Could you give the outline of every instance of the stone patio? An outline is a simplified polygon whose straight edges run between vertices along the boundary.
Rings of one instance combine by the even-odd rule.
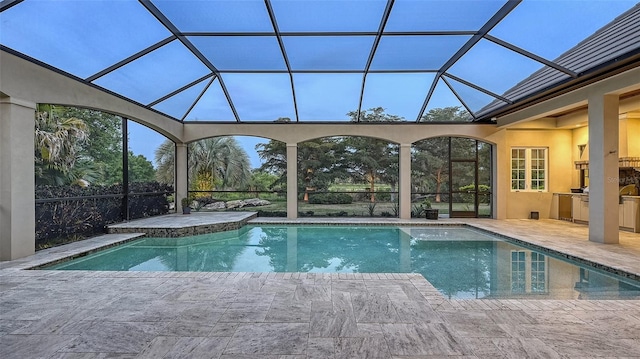
[[[41,271],[23,269],[93,248],[135,238],[137,234],[119,234],[104,236],[40,252],[26,259],[0,263],[0,358],[391,358],[539,358],[640,357],[640,300],[448,300],[418,274],[225,273]],[[561,221],[499,220],[463,220],[468,224],[614,266],[633,273],[640,273],[640,234],[622,232],[620,245],[601,245],[585,240],[586,227]],[[252,222],[288,222],[284,219],[258,218]],[[405,221],[395,220],[395,224],[419,225],[419,220]],[[440,225],[459,221],[441,220]]]

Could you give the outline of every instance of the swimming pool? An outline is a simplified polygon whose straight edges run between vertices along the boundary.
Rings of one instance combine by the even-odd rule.
[[[467,227],[308,226],[248,225],[238,230],[181,238],[145,238],[46,268],[64,270],[262,272],[420,273],[442,293],[449,298],[546,298],[561,299],[582,298],[587,299],[640,298],[640,284],[591,267],[587,267],[500,239]]]

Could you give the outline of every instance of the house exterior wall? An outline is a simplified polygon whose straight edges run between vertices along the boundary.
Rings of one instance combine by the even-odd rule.
[[[506,212],[506,218],[529,218],[532,211],[539,212],[540,218],[550,218],[552,196],[554,192],[569,192],[571,187],[573,170],[573,165],[571,153],[572,135],[570,130],[508,130],[505,143],[507,154],[497,166],[508,170],[503,172],[504,179],[508,183],[500,187],[498,191],[504,191],[507,205]],[[510,183],[511,175],[510,169],[511,165],[510,151],[512,147],[539,147],[548,148],[548,166],[547,170],[548,190],[543,192],[512,191]]]

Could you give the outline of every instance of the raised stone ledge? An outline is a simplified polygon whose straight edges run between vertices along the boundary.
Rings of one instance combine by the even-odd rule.
[[[257,217],[257,213],[253,212],[242,212],[222,213],[219,212],[215,213],[194,213],[187,215],[172,214],[170,215],[149,218],[108,226],[107,232],[112,234],[119,233],[145,233],[149,237],[164,237],[171,238],[205,234],[239,229],[248,223],[247,222]]]

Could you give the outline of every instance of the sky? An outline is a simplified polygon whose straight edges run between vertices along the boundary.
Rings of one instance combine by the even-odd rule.
[[[154,165],[155,151],[166,139],[164,136],[144,126],[130,120],[128,125],[129,135],[129,149],[137,155],[141,154],[151,161]],[[260,168],[261,162],[254,147],[259,143],[266,143],[269,139],[247,136],[235,136],[239,143],[248,155],[252,168]]]
[[[113,71],[97,76],[102,70],[172,35],[139,2],[124,0],[70,0],[44,1],[26,0],[0,14],[0,43],[80,78],[91,80],[96,84],[179,119],[236,122],[219,79],[203,78],[211,71],[178,41],[174,41]],[[273,121],[280,117],[295,119],[292,86],[295,90],[299,121],[348,121],[347,112],[357,110],[362,91],[362,109],[383,106],[388,113],[413,121],[420,117],[420,110],[436,75],[431,70],[438,69],[470,38],[469,34],[440,36],[382,36],[371,65],[371,70],[406,70],[410,73],[375,73],[363,78],[362,73],[294,73],[291,79],[287,73],[237,73],[248,70],[286,70],[277,39],[272,36],[187,36],[190,40],[222,74],[223,83],[241,120],[250,121]],[[634,5],[639,0],[525,0],[488,34],[551,61]],[[271,0],[280,32],[321,31],[376,31],[386,2],[378,0],[329,2],[324,1]],[[396,0],[384,31],[475,31],[504,4],[505,0]],[[273,28],[262,0],[224,1],[185,1],[178,2],[152,1],[182,31],[272,32]],[[292,70],[361,70],[367,61],[375,36],[283,36],[283,42]],[[543,65],[484,39],[446,72],[500,95]],[[153,160],[154,150],[165,138],[142,126],[130,125],[130,142],[132,151]],[[473,113],[494,100],[489,96],[449,77],[450,84]],[[463,105],[446,84],[439,80],[426,109]],[[260,166],[254,145],[267,139],[239,138],[254,167]],[[166,95],[198,79],[203,79],[178,95],[159,101]],[[55,21],[36,21],[40,13]],[[334,4],[342,5],[338,12]]]

